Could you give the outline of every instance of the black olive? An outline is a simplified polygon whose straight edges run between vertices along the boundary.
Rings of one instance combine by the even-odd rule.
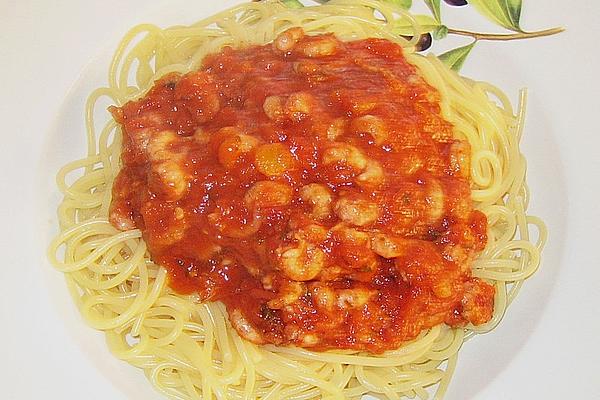
[[[444,2],[452,6],[464,6],[468,4],[468,1],[466,0],[444,0]]]
[[[422,34],[416,46],[416,51],[422,51],[426,50],[430,48],[432,44],[432,37],[431,33]]]
[[[421,36],[419,40],[415,46],[415,51],[420,52],[426,50],[431,47],[432,43],[432,35],[429,33],[428,33],[421,35]],[[412,38],[412,36],[408,36],[402,35],[403,38],[410,41]]]

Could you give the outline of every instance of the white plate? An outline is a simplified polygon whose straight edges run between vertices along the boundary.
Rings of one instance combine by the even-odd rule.
[[[84,326],[69,298],[62,277],[51,269],[43,254],[56,225],[54,210],[59,199],[52,176],[63,162],[83,155],[83,104],[90,89],[103,83],[110,52],[127,29],[140,22],[167,24],[190,22],[234,3],[230,0],[217,2],[182,0],[105,0],[101,2],[69,0],[57,2],[0,0],[0,109],[2,140],[0,147],[3,264],[0,270],[2,297],[0,305],[0,399],[62,398],[67,399],[159,399],[140,372],[110,356],[101,335]],[[523,148],[529,162],[529,180],[533,197],[531,211],[547,220],[551,236],[540,271],[527,283],[497,330],[465,344],[447,400],[600,398],[600,386],[597,382],[600,323],[595,305],[599,302],[600,267],[598,245],[600,214],[597,200],[600,196],[599,116],[600,62],[595,44],[600,34],[596,19],[600,14],[600,4],[591,0],[579,1],[577,6],[558,0],[537,1],[525,0],[523,23],[529,30],[563,24],[569,30],[561,36],[517,43],[481,43],[475,49],[464,70],[467,75],[497,83],[515,98],[517,88],[527,86],[530,90],[530,105]],[[447,20],[475,27],[488,26],[474,14],[455,9]]]

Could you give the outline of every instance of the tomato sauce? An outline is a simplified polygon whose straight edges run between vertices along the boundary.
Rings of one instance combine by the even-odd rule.
[[[280,35],[272,44],[236,49],[228,48],[207,57],[199,70],[184,75],[172,74],[162,77],[144,97],[110,110],[123,129],[122,168],[114,183],[110,220],[118,229],[141,229],[153,260],[168,270],[170,287],[179,294],[198,293],[204,301],[222,301],[228,309],[231,323],[241,336],[256,343],[299,346],[316,349],[356,349],[376,353],[395,348],[441,322],[453,326],[486,323],[492,316],[494,287],[471,275],[471,262],[486,245],[487,217],[474,209],[470,198],[469,143],[453,135],[453,127],[440,113],[440,94],[425,81],[397,44],[381,39],[341,42],[332,35],[308,36],[296,27]]]

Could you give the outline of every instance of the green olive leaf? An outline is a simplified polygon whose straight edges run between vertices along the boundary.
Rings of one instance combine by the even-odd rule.
[[[432,11],[433,15],[437,22],[441,23],[441,15],[440,4],[440,0],[424,0],[426,4],[430,9]]]
[[[522,6],[522,0],[504,0],[505,3],[509,13],[509,15],[514,26],[519,27],[519,31],[520,29],[520,21]]]
[[[452,69],[458,72],[462,67],[466,59],[470,53],[476,42],[475,41],[467,45],[454,49],[439,55],[439,59]]]
[[[282,0],[282,3],[287,7],[293,9],[299,9],[304,8],[304,5],[298,0]]]
[[[522,4],[522,0],[470,0],[469,3],[474,6],[477,11],[493,22],[507,29],[514,31],[523,32],[520,26],[520,20]]]
[[[440,40],[444,38],[448,35],[448,27],[444,25],[440,25],[434,30],[432,34],[434,39],[436,40]]]
[[[385,0],[385,2],[390,3],[394,5],[407,10],[411,8],[412,4],[412,0]]]
[[[428,15],[414,15],[413,17],[420,26],[423,33],[427,33],[435,31],[440,25],[435,19]],[[413,27],[408,18],[402,17],[395,21],[394,20],[393,32],[400,35],[405,36],[411,36],[415,34]]]

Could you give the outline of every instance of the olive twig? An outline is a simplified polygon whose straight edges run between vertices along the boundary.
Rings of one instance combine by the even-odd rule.
[[[486,40],[505,41],[525,39],[548,36],[557,34],[565,30],[562,26],[549,29],[531,32],[522,32],[511,34],[493,34],[474,32],[463,30],[448,28],[448,34],[452,34],[472,37],[477,40]]]

